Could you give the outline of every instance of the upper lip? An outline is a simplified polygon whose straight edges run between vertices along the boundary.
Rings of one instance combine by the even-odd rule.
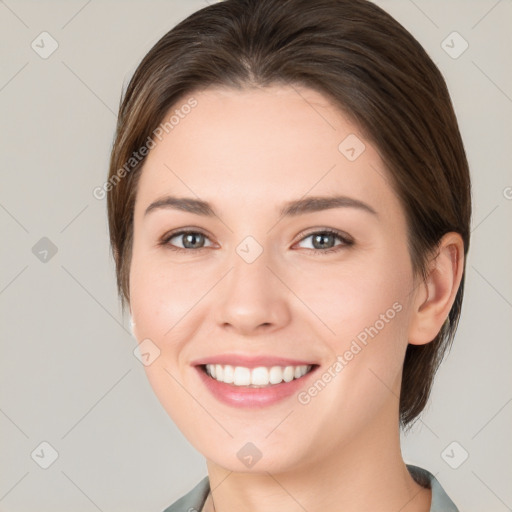
[[[210,364],[228,365],[252,368],[264,366],[265,367],[280,366],[284,367],[289,366],[311,365],[316,364],[310,361],[267,355],[251,355],[231,354],[227,353],[198,359],[191,362],[191,365],[196,366]]]

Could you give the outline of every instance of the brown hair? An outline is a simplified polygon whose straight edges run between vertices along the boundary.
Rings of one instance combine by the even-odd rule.
[[[211,85],[238,88],[293,84],[310,87],[325,95],[359,126],[363,135],[374,144],[389,172],[393,186],[405,210],[408,224],[409,251],[415,273],[425,278],[428,259],[445,233],[452,231],[462,234],[465,256],[469,247],[471,207],[470,179],[467,160],[447,87],[441,73],[415,38],[381,8],[365,0],[227,0],[196,11],[163,36],[145,56],[130,81],[120,105],[116,134],[111,154],[107,203],[111,245],[115,260],[119,296],[129,303],[129,276],[133,231],[133,215],[137,183],[145,158],[133,158],[138,149],[144,147],[171,107],[188,95]],[[447,320],[434,340],[426,345],[408,345],[404,362],[400,401],[400,425],[409,427],[426,405],[436,371],[453,339],[461,311],[465,272]]]

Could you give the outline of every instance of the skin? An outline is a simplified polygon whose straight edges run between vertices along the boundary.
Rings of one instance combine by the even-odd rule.
[[[308,88],[274,86],[263,89],[207,89],[193,94],[199,104],[150,151],[142,172],[135,203],[133,254],[130,271],[130,306],[138,342],[148,338],[160,349],[160,356],[144,370],[161,404],[194,447],[205,456],[216,512],[322,510],[428,512],[432,493],[418,485],[409,474],[401,456],[398,419],[398,401],[404,355],[408,343],[426,344],[436,336],[451,308],[462,274],[463,242],[456,232],[443,236],[437,257],[432,259],[428,281],[423,282],[414,275],[407,247],[405,215],[377,151],[360,133],[359,129],[322,95]],[[260,409],[229,406],[218,401],[204,386],[191,360],[226,353],[284,356],[316,362],[322,375],[350,346],[352,341],[398,301],[402,310],[305,406],[294,396]],[[337,193],[366,202],[378,215],[347,206],[280,219],[279,211],[284,202],[312,195],[327,196]],[[168,194],[210,201],[217,216],[207,217],[167,208],[143,215],[150,203]],[[193,228],[206,235],[202,249],[183,249],[180,253],[158,243],[167,233],[181,228]],[[325,242],[339,251],[327,253],[308,236],[327,228],[339,230],[353,237],[354,245],[345,245],[335,237]],[[367,147],[355,161],[349,161],[337,148],[349,134],[355,134]],[[235,250],[246,236],[255,238],[264,252],[250,265]],[[248,441],[261,451],[263,457],[250,469],[236,455]],[[185,236],[171,238],[175,247],[184,248]],[[203,510],[214,510],[211,494]]]

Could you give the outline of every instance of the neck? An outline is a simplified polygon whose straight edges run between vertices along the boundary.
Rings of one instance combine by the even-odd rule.
[[[234,510],[243,510],[249,512],[264,512],[277,510],[284,512],[303,510],[310,512],[323,512],[327,510],[342,510],[346,512],[359,512],[365,510],[378,510],[382,512],[430,512],[431,491],[418,485],[409,473],[401,455],[398,416],[394,406],[383,410],[383,414],[347,443],[333,450],[319,461],[307,462],[295,466],[293,470],[277,473],[268,472],[250,473],[231,472],[211,461],[207,461],[211,492],[203,508],[204,512],[228,512]]]

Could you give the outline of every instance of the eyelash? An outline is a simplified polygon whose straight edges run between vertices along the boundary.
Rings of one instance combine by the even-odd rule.
[[[323,255],[335,252],[351,246],[354,244],[353,239],[344,233],[330,228],[314,231],[306,234],[296,243],[298,243],[314,235],[322,234],[335,235],[342,243],[328,249],[307,249],[305,250],[310,251],[315,255]],[[171,239],[177,236],[191,234],[200,234],[207,238],[208,238],[206,234],[199,230],[181,230],[164,235],[158,245],[165,247],[173,251],[180,252],[188,252],[193,251],[198,252],[209,247],[202,247],[195,249],[176,247],[169,243]]]

